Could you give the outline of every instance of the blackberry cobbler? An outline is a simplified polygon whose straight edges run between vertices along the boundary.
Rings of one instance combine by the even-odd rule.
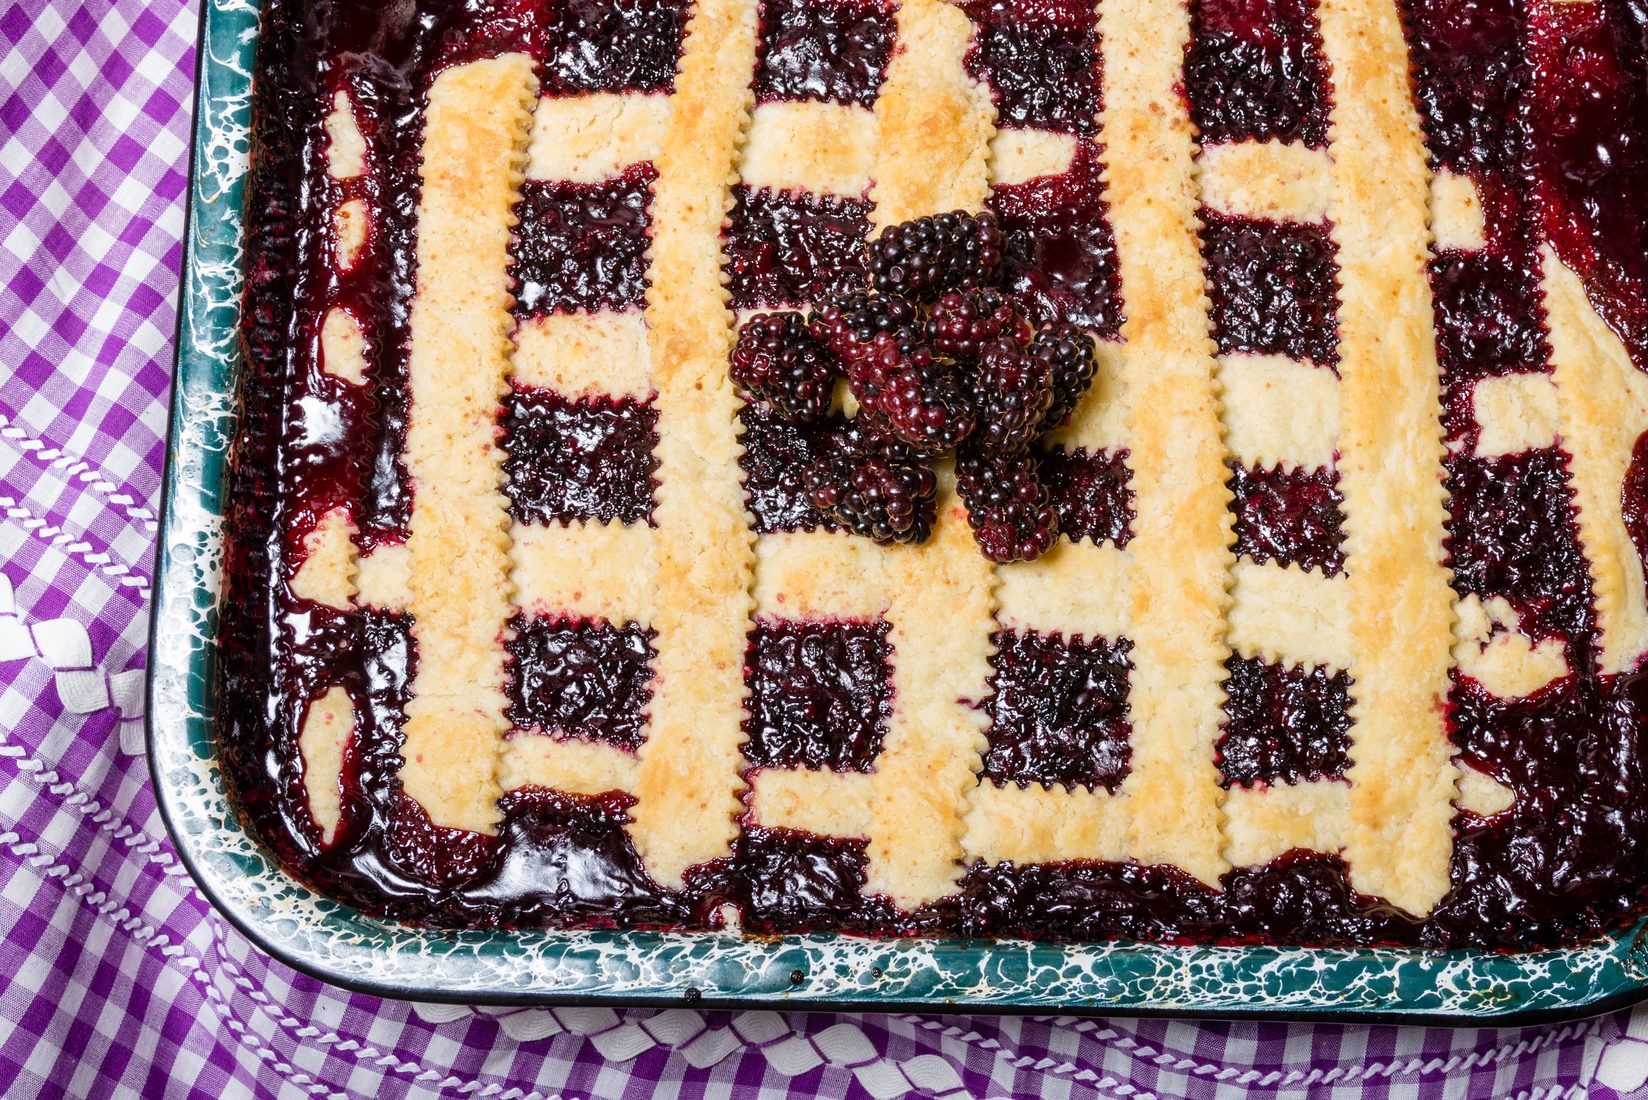
[[[1627,0],[413,0],[266,0],[259,48],[244,330],[249,360],[231,501],[219,688],[222,760],[246,817],[295,875],[335,898],[387,917],[447,927],[541,926],[1527,948],[1576,941],[1639,913],[1648,881],[1648,25]]]

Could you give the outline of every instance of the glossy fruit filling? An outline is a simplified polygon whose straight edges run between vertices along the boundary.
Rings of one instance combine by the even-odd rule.
[[[728,283],[734,309],[798,307],[864,284],[862,246],[869,233],[869,201],[832,196],[777,192],[740,185],[734,188],[734,205],[726,227],[724,245]]]
[[[227,521],[226,593],[218,662],[221,761],[242,812],[288,868],[333,896],[375,913],[441,926],[712,927],[729,904],[747,930],[1248,942],[1538,946],[1595,934],[1641,903],[1648,810],[1648,674],[1597,675],[1596,615],[1561,445],[1498,458],[1474,456],[1469,388],[1483,376],[1547,369],[1536,245],[1549,238],[1644,365],[1648,117],[1641,19],[1628,4],[1530,5],[1523,20],[1507,0],[1451,0],[1408,7],[1419,102],[1435,164],[1471,175],[1487,207],[1488,248],[1439,256],[1430,267],[1450,427],[1448,551],[1458,593],[1506,599],[1528,638],[1560,642],[1570,671],[1531,697],[1504,701],[1462,675],[1450,694],[1449,728],[1462,761],[1512,789],[1513,807],[1487,819],[1459,810],[1450,894],[1423,923],[1356,893],[1338,855],[1300,852],[1227,874],[1216,892],[1171,868],[1114,863],[966,866],[956,896],[907,914],[868,891],[869,843],[763,826],[750,806],[728,857],[689,870],[680,891],[654,883],[626,833],[632,799],[522,788],[503,797],[497,836],[436,827],[397,779],[417,644],[404,612],[325,608],[289,593],[303,535],[331,507],[348,508],[366,548],[404,541],[412,491],[403,467],[409,310],[415,287],[421,90],[439,67],[505,48],[533,51],[549,94],[669,92],[689,6],[682,2],[489,0],[460,5],[266,2],[258,60],[244,330],[249,362]],[[994,189],[1014,295],[1037,320],[1070,319],[1109,339],[1126,313],[1104,201],[1092,9],[1056,0],[969,4],[981,36],[971,64],[991,80],[1004,122],[1080,135],[1068,172]],[[999,632],[983,772],[990,781],[1120,788],[1131,766],[1128,641]],[[759,622],[750,638],[747,766],[873,771],[890,712],[894,632],[885,623]],[[644,522],[652,513],[657,414],[646,401],[581,400],[517,388],[500,411],[507,491],[517,522]],[[1185,85],[1201,141],[1271,138],[1322,145],[1329,95],[1310,9],[1296,0],[1202,0]],[[646,628],[547,615],[507,624],[513,736],[572,736],[644,751],[654,637]],[[650,165],[600,185],[527,184],[516,249],[521,315],[639,306],[645,289]],[[1334,362],[1334,256],[1323,227],[1263,225],[1209,214],[1205,241],[1219,347]],[[1229,786],[1328,780],[1346,771],[1350,679],[1343,673],[1231,658],[1219,764]],[[868,202],[739,190],[725,242],[735,306],[799,305],[862,281]],[[866,0],[765,5],[759,96],[868,104],[893,48],[886,9]],[[1343,566],[1341,500],[1331,474],[1233,469],[1238,553],[1334,573]],[[838,444],[839,422],[798,427],[758,402],[742,409],[746,500],[759,533],[829,527],[808,500],[799,472]],[[1066,535],[1125,546],[1134,520],[1125,453],[1053,449],[1037,459]],[[343,818],[327,845],[308,810],[297,732],[309,702],[340,684],[358,712],[342,775]],[[354,388],[320,369],[319,325],[329,308],[347,308],[367,335],[367,386]],[[326,178],[323,116],[342,89],[368,142],[367,174],[344,184]],[[365,202],[370,224],[361,258],[347,275],[333,271],[329,210],[346,197]],[[1639,441],[1622,490],[1629,535],[1648,552],[1648,442]]]
[[[1250,140],[1296,141],[1316,148],[1326,145],[1330,100],[1329,83],[1314,14],[1309,0],[1194,0],[1191,6],[1193,39],[1185,63],[1185,90],[1202,143]]]
[[[804,622],[758,619],[751,633],[744,672],[748,688],[745,757],[750,767],[803,768],[861,772],[871,770],[881,748],[891,710],[891,653],[888,621]]]
[[[1004,783],[1101,787],[1113,793],[1127,774],[1130,755],[1127,694],[1130,642],[1001,630],[995,636],[993,694],[986,707],[991,719],[982,777]]]
[[[622,310],[641,306],[646,287],[646,257],[649,243],[651,187],[658,174],[650,163],[640,163],[607,181],[591,184],[529,179],[523,183],[512,250],[518,317],[577,311]]]
[[[896,36],[891,6],[878,0],[763,0],[760,11],[760,37],[755,88],[757,102],[810,100],[872,107],[879,91]]]
[[[634,523],[650,519],[653,507],[657,412],[650,402],[605,397],[574,399],[549,389],[515,388],[507,398],[502,419],[505,486],[513,519],[539,523],[581,521]]]
[[[536,733],[605,742],[633,751],[642,743],[646,704],[650,697],[656,631],[633,623],[617,625],[601,620],[564,617],[528,617],[517,615],[510,623],[506,647],[510,659],[508,720],[518,736]]]
[[[1232,657],[1226,664],[1226,721],[1218,746],[1219,764],[1225,785],[1247,787],[1342,777],[1348,761],[1350,676],[1345,671],[1325,668],[1281,665],[1258,658]]]
[[[1075,156],[1065,173],[993,187],[987,203],[1005,231],[1007,286],[1029,316],[1039,324],[1067,320],[1102,338],[1114,338],[1120,331],[1122,304],[1114,238],[1103,193],[1103,168],[1098,144],[1085,138],[1077,143]]]
[[[1325,225],[1255,220],[1204,210],[1202,237],[1214,334],[1220,354],[1239,352],[1274,354],[1329,367],[1337,362],[1337,271],[1335,249]]]
[[[992,85],[998,112],[997,125],[1003,128],[1034,128],[1091,137],[1096,133],[1102,78],[1095,7],[1080,0],[971,0],[964,8],[977,29],[975,46],[968,58],[969,70]]]
[[[1236,462],[1231,468],[1232,510],[1234,514],[1235,553],[1262,563],[1272,562],[1337,576],[1344,568],[1343,497],[1339,489],[1337,472],[1330,468],[1253,468]]]
[[[545,93],[571,95],[598,92],[665,93],[673,91],[690,0],[535,0],[542,10],[543,28],[538,50]]]
[[[1060,533],[1073,540],[1087,540],[1097,544],[1112,542],[1119,548],[1125,547],[1131,537],[1131,522],[1134,517],[1126,450],[1108,451],[1068,450],[1060,444],[1038,453],[1038,470],[1041,482],[1047,489],[1058,513]]]

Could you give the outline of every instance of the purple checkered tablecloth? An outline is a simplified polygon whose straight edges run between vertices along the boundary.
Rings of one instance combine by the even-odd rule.
[[[1648,1073],[1648,1013],[1524,1031],[1341,1026],[581,1009],[482,1010],[384,1001],[324,986],[258,954],[196,891],[164,835],[142,757],[142,671],[182,233],[196,8],[179,0],[10,0],[0,7],[0,938],[0,1090],[7,1096],[466,1096],[507,1098],[685,1096],[1229,1097],[1239,1095],[1526,1097],[1643,1095]]]

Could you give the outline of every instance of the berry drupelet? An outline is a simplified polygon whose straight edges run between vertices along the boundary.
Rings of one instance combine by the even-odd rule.
[[[828,298],[812,315],[810,324],[816,337],[848,363],[863,356],[870,342],[878,335],[912,328],[920,323],[920,311],[914,302],[895,296],[878,296],[862,290]]]
[[[907,328],[895,333],[881,333],[872,339],[861,357],[849,362],[847,378],[862,411],[874,426],[898,438],[923,456],[933,456],[954,448],[972,432],[976,420],[953,363],[938,357]]]
[[[1070,416],[1091,385],[1098,367],[1093,340],[1076,325],[1058,322],[1039,330],[1031,341],[1028,350],[1031,356],[1046,363],[1051,373],[1054,397],[1042,425],[1042,431],[1050,431],[1062,425]]]
[[[999,338],[1009,338],[1022,345],[1032,338],[1029,325],[1011,299],[994,287],[974,287],[945,293],[931,307],[925,327],[926,339],[936,352],[959,359],[977,359],[985,345]]]
[[[954,211],[916,219],[890,227],[868,245],[867,260],[872,286],[883,294],[898,295],[923,302],[932,302],[948,290],[987,285],[996,282],[1003,258],[1004,236],[993,215]]]
[[[977,423],[973,438],[974,446],[995,450],[1014,449],[1026,446],[1040,434],[1054,400],[1053,367],[1047,357],[1032,356],[1012,339],[999,337],[982,346],[976,366],[967,374]]]
[[[1049,494],[1038,478],[1035,461],[1027,450],[988,450],[966,445],[958,451],[956,467],[957,489],[965,504],[976,541],[986,557],[998,563],[1031,560],[1050,550],[1058,537],[1058,517]]]
[[[807,319],[797,312],[780,312],[753,316],[741,329],[732,355],[730,373],[732,380],[755,397],[769,401],[786,418],[798,421],[818,421],[830,411],[835,380],[841,375],[838,357],[811,331]]]
[[[919,543],[929,538],[936,518],[936,478],[932,471],[918,463],[897,462],[883,455],[857,453],[845,448],[824,457],[808,469],[803,478],[813,505],[850,531],[881,543]]]

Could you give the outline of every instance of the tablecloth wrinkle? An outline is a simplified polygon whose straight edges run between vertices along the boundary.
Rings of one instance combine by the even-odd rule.
[[[142,678],[182,241],[197,7],[179,0],[15,0],[0,11],[0,933],[0,1077],[7,1097],[470,1097],[506,1100],[609,1100],[620,1097],[1014,1097],[1226,1100],[1232,1096],[1602,1098],[1641,1095],[1648,1076],[1648,1015],[1623,1013],[1557,1027],[1491,1030],[1019,1017],[615,1010],[606,1008],[484,1009],[387,1001],[330,987],[265,958],[210,908],[180,863],[161,824],[142,755]]]

